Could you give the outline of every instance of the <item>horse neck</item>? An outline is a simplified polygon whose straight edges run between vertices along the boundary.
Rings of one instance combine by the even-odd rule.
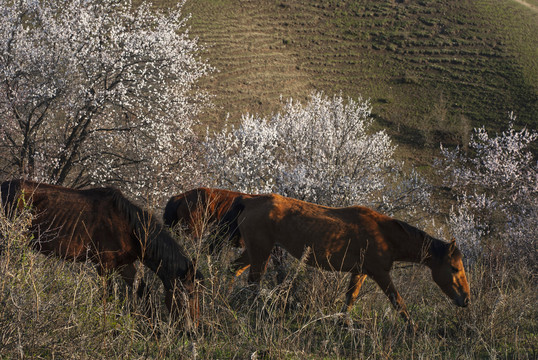
[[[132,228],[134,241],[141,244],[139,258],[143,264],[155,272],[162,281],[166,288],[171,288],[173,280],[186,274],[190,262],[186,257],[183,250],[167,232],[162,225],[153,219],[152,215],[127,200],[119,191],[113,189],[109,189],[119,210],[124,213],[128,222]]]
[[[395,260],[416,263],[420,263],[428,265],[428,261],[430,252],[431,241],[436,239],[431,237],[423,231],[416,228],[404,222],[395,219],[399,230],[395,232],[391,242],[395,250]]]
[[[163,282],[165,288],[170,289],[173,285],[173,280],[185,276],[190,262],[184,253],[183,249],[166,233],[164,229],[160,229],[158,233],[154,232],[150,233],[148,241],[146,241],[146,246],[141,257],[142,263],[152,270]]]

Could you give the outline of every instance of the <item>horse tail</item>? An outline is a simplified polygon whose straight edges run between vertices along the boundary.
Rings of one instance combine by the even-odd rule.
[[[179,201],[176,200],[176,197],[171,197],[173,198],[170,198],[165,207],[165,209],[163,215],[163,220],[165,225],[169,227],[171,227],[175,226],[178,220],[177,217],[177,212],[179,204]]]
[[[11,202],[11,197],[12,199],[11,192],[11,182],[7,181],[1,184],[0,187],[1,205],[3,209],[7,210],[8,202]]]
[[[0,186],[0,192],[1,200],[0,207],[4,208],[0,210],[3,210],[6,217],[9,217],[15,209],[16,205],[16,200],[17,194],[21,188],[21,180],[11,180],[3,182]]]
[[[3,211],[5,217],[9,219],[11,203],[13,203],[14,193],[12,186],[10,181],[5,181],[0,186],[0,215]],[[2,255],[4,251],[6,245],[5,244],[6,239],[4,238],[4,234],[0,233],[0,255]]]
[[[231,204],[228,210],[220,220],[218,224],[218,228],[221,229],[223,235],[228,239],[232,239],[240,236],[238,218],[242,211],[244,210],[245,206],[243,202],[243,196],[238,196]]]

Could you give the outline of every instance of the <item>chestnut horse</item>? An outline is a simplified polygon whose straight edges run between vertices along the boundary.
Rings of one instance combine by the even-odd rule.
[[[233,264],[233,269],[237,275],[250,266],[248,280],[252,283],[259,283],[274,245],[279,244],[296,258],[300,258],[307,246],[311,251],[306,263],[326,270],[350,272],[351,277],[346,294],[345,312],[350,310],[366,277],[370,276],[379,286],[403,318],[412,324],[408,311],[391,278],[390,271],[395,261],[404,261],[423,264],[431,269],[434,280],[441,289],[457,306],[464,307],[469,304],[470,294],[462,261],[462,255],[453,241],[449,243],[445,243],[406,223],[381,214],[364,207],[356,206],[341,208],[326,207],[274,194],[250,198],[238,197],[222,221],[228,225],[232,237],[238,232],[243,239],[246,249]]]
[[[30,230],[33,236],[31,242],[32,247],[43,254],[52,254],[62,258],[80,261],[91,260],[95,265],[100,276],[117,269],[128,285],[132,288],[136,271],[134,263],[139,260],[157,274],[163,283],[165,290],[165,302],[171,314],[175,317],[187,307],[189,312],[187,327],[191,327],[193,320],[196,325],[199,314],[198,289],[196,281],[203,281],[203,277],[195,268],[182,249],[160,223],[155,220],[152,215],[132,203],[123,196],[120,191],[112,188],[99,188],[80,190],[22,180],[12,180],[1,184],[1,197],[7,216],[13,211],[28,206],[33,214],[32,224]],[[137,292],[140,297],[143,293],[143,282]],[[186,294],[187,304],[182,303]]]
[[[234,200],[239,196],[246,198],[257,196],[248,194],[221,189],[216,189],[200,187],[175,196],[171,197],[167,203],[164,211],[163,218],[165,225],[172,227],[179,225],[185,227],[187,234],[192,235],[197,239],[200,239],[204,231],[209,224],[220,221],[230,208]],[[240,237],[235,236],[231,244],[236,247],[243,247]],[[210,243],[210,251],[213,252],[216,244]]]

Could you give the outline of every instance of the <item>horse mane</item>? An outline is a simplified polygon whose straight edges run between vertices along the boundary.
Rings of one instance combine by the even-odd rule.
[[[120,213],[125,216],[136,237],[141,240],[142,248],[142,262],[158,274],[162,274],[169,279],[179,277],[184,277],[192,263],[187,257],[183,249],[172,237],[161,223],[155,219],[153,215],[133,203],[123,196],[119,190],[112,188],[104,188],[111,196],[114,204]],[[143,239],[147,239],[147,241],[142,241]]]
[[[242,201],[244,196],[238,196],[232,203],[227,211],[222,218],[218,221],[218,228],[223,230],[223,234],[227,239],[231,239],[240,236],[239,229],[238,218],[242,211],[244,210],[245,206]]]
[[[417,228],[403,221],[395,219],[399,226],[406,232],[409,237],[419,241],[423,243],[423,247],[424,255],[428,255],[438,259],[442,259],[448,252],[449,248],[449,244],[441,240],[435,238],[431,236],[424,231]]]
[[[163,217],[164,224],[169,227],[174,227],[177,220],[177,211],[179,203],[180,202],[176,200],[176,197],[172,197],[167,203],[164,210]]]

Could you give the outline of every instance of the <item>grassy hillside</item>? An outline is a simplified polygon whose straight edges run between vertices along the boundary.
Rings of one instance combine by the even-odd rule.
[[[460,142],[471,126],[485,125],[491,129],[499,129],[506,124],[508,111],[514,110],[521,124],[537,128],[538,100],[538,16],[536,0],[525,0],[525,5],[514,0],[450,1],[446,0],[396,1],[266,0],[253,1],[235,0],[188,0],[184,9],[191,14],[192,34],[198,36],[207,49],[205,56],[219,70],[202,85],[215,95],[216,108],[205,115],[203,121],[208,124],[220,124],[229,112],[232,121],[237,121],[241,113],[269,113],[280,109],[280,96],[304,99],[312,90],[323,90],[329,94],[342,92],[346,96],[356,97],[360,94],[372,100],[375,115],[400,143],[422,146],[437,140]],[[169,0],[162,0],[161,6],[169,6]]]

